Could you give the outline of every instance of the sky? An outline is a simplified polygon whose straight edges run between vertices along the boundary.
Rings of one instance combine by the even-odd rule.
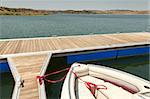
[[[150,0],[1,0],[1,6],[17,8],[29,8],[38,9],[55,10],[110,10],[114,9],[127,10],[146,10],[150,9]]]

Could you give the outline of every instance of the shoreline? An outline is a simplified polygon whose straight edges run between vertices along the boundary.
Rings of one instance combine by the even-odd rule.
[[[102,15],[100,14],[111,15],[119,15],[117,14],[122,15],[143,15],[147,14],[148,15],[150,14],[150,10],[37,10],[33,9],[21,8],[12,8],[4,7],[0,7],[0,15],[4,15],[9,16],[9,15],[20,16],[36,16],[40,15],[41,17],[41,15],[45,16],[46,15],[61,14],[98,14]]]
[[[90,14],[86,13],[80,14],[72,13],[74,14],[66,13],[59,13],[55,14],[49,14],[43,15],[45,14],[37,15],[16,15],[10,14],[12,15],[6,15],[0,14],[0,16],[48,16],[55,15],[59,14],[60,16],[60,14],[64,15],[62,14],[75,15],[146,15],[150,16],[150,14]]]
[[[143,16],[141,15],[150,16],[150,14],[72,14],[62,13],[60,14],[55,14],[41,15],[1,15],[0,13],[0,16],[11,16],[9,17],[13,16],[11,17],[16,16],[27,16],[25,17],[33,16],[37,17],[38,16],[45,16],[58,15],[109,15],[107,16],[112,15],[125,15],[123,16],[129,15],[133,16],[136,15]]]

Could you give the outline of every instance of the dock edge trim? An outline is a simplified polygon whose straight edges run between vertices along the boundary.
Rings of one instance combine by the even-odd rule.
[[[12,99],[19,99],[20,89],[20,85],[21,77],[18,72],[15,65],[12,60],[11,57],[8,57],[7,60],[10,67],[10,69],[12,73],[14,80],[15,80],[15,84],[12,95]]]
[[[42,85],[40,85],[38,80],[37,79],[38,84],[39,98],[40,99],[47,99],[46,94],[45,88],[45,84],[44,81]],[[49,53],[47,54],[48,56],[44,63],[43,64],[43,65],[40,71],[40,76],[43,76],[44,75],[46,71],[50,60],[52,55],[52,53]]]

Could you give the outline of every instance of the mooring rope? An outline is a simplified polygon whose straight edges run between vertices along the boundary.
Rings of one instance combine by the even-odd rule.
[[[50,83],[57,83],[64,80],[66,76],[66,75],[61,78],[57,80],[51,80],[46,78],[46,77],[60,73],[65,71],[69,71],[70,70],[70,66],[69,68],[66,68],[58,71],[52,72],[42,76],[37,76],[37,78],[39,81],[40,85],[42,85],[43,80],[44,80]]]
[[[46,78],[46,77],[60,73],[67,71],[68,71],[72,68],[68,67],[70,68],[66,68],[58,71],[52,72],[42,76],[37,76],[38,81],[39,79],[39,84],[42,85],[43,81],[44,80],[50,83],[56,83],[60,82],[64,80],[67,74],[65,75],[61,78],[57,80],[51,80]],[[89,82],[85,81],[78,76],[77,73],[73,72],[73,70],[70,71],[79,79],[84,82],[86,87],[90,90],[93,95],[94,95],[96,90],[102,89],[107,90],[107,87],[104,85],[99,85]],[[80,66],[79,64],[78,66]]]

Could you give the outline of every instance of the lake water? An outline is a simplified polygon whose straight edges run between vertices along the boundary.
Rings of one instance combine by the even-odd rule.
[[[85,14],[72,14],[74,15],[68,14],[53,14],[55,15],[41,16],[0,16],[0,37],[1,39],[8,38],[14,38],[33,37],[44,37],[58,35],[56,36],[72,35],[92,34],[110,33],[123,32],[133,32],[150,31],[149,26],[149,16],[147,15],[105,15]]]

